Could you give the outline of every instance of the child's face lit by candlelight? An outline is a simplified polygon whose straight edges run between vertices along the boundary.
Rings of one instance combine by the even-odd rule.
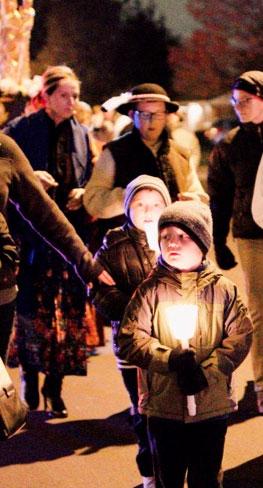
[[[168,226],[160,230],[160,245],[162,257],[167,264],[181,271],[192,271],[198,268],[202,262],[203,258],[203,253],[199,247],[186,232],[175,226]]]
[[[158,220],[162,212],[165,207],[165,203],[163,198],[161,194],[157,191],[153,189],[146,189],[148,188],[137,191],[131,202],[129,210],[129,215],[132,222],[135,227],[141,230],[145,230],[145,224],[154,223],[157,225]]]

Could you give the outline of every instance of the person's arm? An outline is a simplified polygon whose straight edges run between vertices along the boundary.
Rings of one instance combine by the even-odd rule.
[[[234,194],[235,190],[234,185],[234,176],[230,169],[229,153],[228,146],[224,141],[215,146],[211,153],[209,160],[207,184],[208,184],[208,191],[210,198],[210,204],[213,220],[213,238],[216,258],[219,266],[223,269],[229,269],[236,265],[235,259],[232,253],[226,244],[230,226],[230,222],[232,214]]]
[[[205,191],[201,183],[195,168],[193,164],[189,160],[189,158],[182,154],[178,150],[178,146],[173,142],[175,141],[170,141],[170,151],[169,158],[175,177],[179,191],[177,196],[179,200],[199,200],[205,203],[209,203],[209,196]]]
[[[252,324],[247,307],[244,304],[239,294],[235,285],[232,285],[225,300],[224,319],[224,335],[220,346],[214,349],[211,355],[203,361],[201,363],[202,368],[209,374],[210,368],[215,369],[228,376],[230,376],[237,367],[243,362],[249,351],[252,340],[253,329]]]
[[[158,339],[152,336],[154,301],[149,295],[144,293],[143,284],[137,288],[137,289],[127,306],[125,312],[117,338],[118,350],[117,352],[119,357],[126,360],[131,363],[145,369],[149,369],[162,374],[170,374],[169,359],[172,349],[160,343]],[[179,345],[178,352],[181,348]]]
[[[2,268],[3,264],[6,263],[10,266],[15,270],[16,266],[18,266],[19,260],[17,249],[15,243],[10,234],[8,226],[5,218],[1,212],[0,215],[0,251],[1,249],[0,256],[0,268]]]
[[[130,296],[123,292],[117,279],[115,286],[108,287],[100,283],[95,285],[91,292],[92,296],[92,301],[98,311],[107,319],[113,321],[120,321],[124,314],[125,308],[129,302]],[[95,255],[95,260],[111,275],[115,277],[114,265],[118,260],[115,254],[119,251],[115,248],[112,253],[108,248],[104,237],[104,242]]]
[[[191,147],[190,160],[196,170],[199,166],[201,161],[201,156],[202,156],[201,152],[201,148],[199,140],[197,136],[193,133],[191,134],[192,138],[192,143]]]
[[[91,215],[98,218],[111,218],[123,214],[124,210],[123,204],[124,196],[124,189],[120,187],[114,188],[115,163],[110,151],[106,147],[103,151],[94,166],[91,177],[85,188],[85,192],[83,196],[83,204],[87,212]]]

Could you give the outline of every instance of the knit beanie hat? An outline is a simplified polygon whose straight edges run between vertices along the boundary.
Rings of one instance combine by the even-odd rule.
[[[243,73],[240,77],[235,80],[231,88],[233,90],[235,89],[244,91],[257,96],[261,98],[263,98],[263,71],[250,71]]]
[[[199,201],[194,201],[177,201],[165,208],[159,219],[158,227],[160,232],[161,229],[165,227],[174,225],[180,228],[188,234],[196,243],[205,254],[207,253],[212,242],[212,217],[210,209],[207,205]]]
[[[125,215],[128,217],[129,215],[129,208],[132,200],[135,194],[139,191],[143,189],[152,189],[158,191],[162,196],[166,205],[171,205],[171,200],[168,189],[164,183],[160,178],[144,174],[139,176],[134,179],[127,185],[125,193],[124,202]]]

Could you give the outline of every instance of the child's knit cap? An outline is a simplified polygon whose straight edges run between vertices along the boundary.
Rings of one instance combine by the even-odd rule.
[[[188,234],[196,243],[205,254],[207,253],[212,242],[212,216],[209,207],[205,204],[199,201],[192,201],[177,201],[165,208],[160,217],[158,225],[159,231],[165,227],[174,225],[180,228]]]
[[[160,178],[144,174],[139,176],[134,179],[127,185],[125,193],[124,202],[125,215],[128,217],[129,215],[129,208],[132,200],[135,194],[139,191],[145,189],[152,189],[158,191],[162,196],[166,205],[171,205],[171,200],[168,189],[164,183]]]

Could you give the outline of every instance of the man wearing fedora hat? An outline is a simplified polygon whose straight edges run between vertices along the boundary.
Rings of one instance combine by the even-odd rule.
[[[169,138],[166,126],[169,114],[174,113],[178,110],[179,105],[171,100],[166,92],[161,86],[151,83],[143,83],[132,88],[130,92],[123,94],[119,97],[114,97],[103,104],[102,109],[106,111],[116,109],[119,113],[130,116],[133,123],[133,129],[129,132],[115,140],[105,145],[101,155],[93,169],[93,173],[85,189],[83,203],[89,214],[99,218],[101,238],[107,229],[123,223],[124,206],[123,205],[125,188],[130,181],[142,174],[146,174],[161,178],[167,186],[172,200],[184,199],[198,199],[207,202],[208,198],[199,180],[195,170],[173,140]]]

